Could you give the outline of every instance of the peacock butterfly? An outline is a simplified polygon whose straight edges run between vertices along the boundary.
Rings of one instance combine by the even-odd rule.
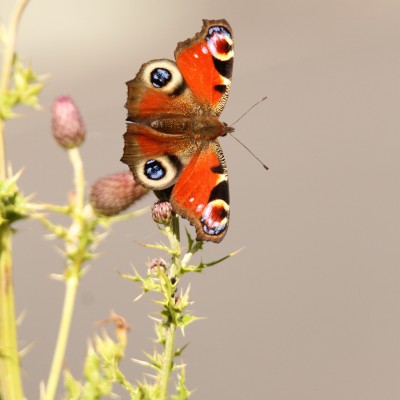
[[[228,22],[222,20],[203,20],[203,29],[192,38],[179,43],[174,53],[176,62],[165,59],[152,60],[142,65],[136,77],[127,83],[128,88],[127,111],[127,131],[124,136],[124,152],[121,161],[128,165],[137,181],[154,191],[158,197],[167,196],[175,212],[188,220],[196,228],[197,240],[220,242],[226,234],[229,221],[229,197],[227,167],[217,138],[234,130],[218,119],[225,105],[230,89],[234,55],[232,30]]]

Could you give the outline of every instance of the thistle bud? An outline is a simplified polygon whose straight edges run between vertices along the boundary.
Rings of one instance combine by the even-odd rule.
[[[159,271],[166,273],[167,265],[165,261],[161,258],[154,258],[148,265],[149,272],[153,274],[157,275]]]
[[[60,96],[54,102],[52,108],[52,124],[53,134],[58,144],[67,149],[78,147],[84,140],[86,132],[83,120],[76,106],[70,97],[66,96]]]
[[[163,200],[158,200],[154,205],[152,209],[152,217],[154,221],[158,224],[168,225],[170,223],[172,216],[172,208],[171,204],[167,201]]]
[[[100,214],[108,216],[115,215],[126,209],[142,196],[148,192],[148,190],[134,180],[133,176],[130,171],[125,171],[101,178],[92,185],[89,196],[90,202],[94,210]]]

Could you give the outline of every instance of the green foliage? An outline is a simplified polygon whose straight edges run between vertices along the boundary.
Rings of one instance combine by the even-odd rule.
[[[169,239],[169,245],[160,244],[144,246],[161,250],[171,257],[169,264],[158,258],[147,269],[147,275],[140,274],[135,268],[133,274],[122,274],[123,278],[139,283],[144,294],[150,292],[158,295],[154,302],[161,307],[157,317],[151,317],[155,323],[155,347],[152,353],[145,353],[146,360],[132,360],[149,369],[151,373],[147,378],[134,384],[130,383],[119,368],[119,364],[124,355],[126,345],[128,328],[123,324],[116,331],[117,340],[113,340],[108,334],[96,335],[89,347],[85,362],[83,382],[76,381],[69,372],[65,372],[64,379],[68,400],[82,399],[89,400],[112,396],[113,384],[119,384],[128,392],[131,399],[136,400],[166,400],[168,396],[168,391],[171,374],[176,374],[176,390],[170,399],[177,400],[183,400],[188,399],[191,393],[185,385],[185,365],[177,363],[177,359],[181,357],[187,345],[180,347],[175,346],[175,333],[178,328],[184,335],[186,327],[199,318],[193,315],[189,309],[191,304],[190,295],[190,284],[186,289],[178,288],[180,278],[185,274],[191,272],[199,272],[228,258],[231,254],[213,262],[205,263],[201,261],[196,264],[189,264],[194,254],[200,251],[203,246],[202,242],[196,242],[187,232],[187,252],[183,251],[179,239],[178,224],[176,220],[160,229]],[[71,211],[64,210],[67,214]]]
[[[68,400],[79,400],[82,392],[82,386],[79,381],[75,380],[72,375],[68,369],[65,369],[64,374],[64,383],[66,391],[65,395],[65,399]]]
[[[172,396],[172,400],[185,400],[189,397],[191,393],[187,388],[185,384],[185,366],[181,366],[181,371],[178,375],[178,382],[176,388],[177,394]]]
[[[27,217],[27,213],[28,201],[20,192],[17,185],[17,181],[20,175],[21,174],[17,174],[9,178],[4,180],[0,180],[0,225],[4,223],[12,224],[16,221]]]
[[[0,119],[4,120],[17,117],[17,115],[13,110],[18,105],[23,105],[34,108],[39,108],[38,96],[44,86],[43,78],[36,75],[30,66],[25,66],[16,54],[14,56],[12,67],[12,87],[0,94]]]
[[[73,400],[78,399],[91,400],[99,399],[105,396],[112,396],[112,391],[113,383],[118,382],[124,387],[134,399],[138,392],[129,383],[119,369],[119,363],[123,355],[125,344],[114,340],[104,333],[103,336],[96,336],[94,340],[94,345],[90,343],[84,365],[84,383],[81,383],[73,378],[70,372],[66,371],[64,375],[64,382],[66,390],[66,400]]]
[[[189,264],[193,256],[203,248],[203,242],[195,241],[187,231],[187,249],[184,253],[179,239],[179,226],[176,215],[168,225],[159,228],[169,241],[170,245],[159,244],[153,245],[147,244],[143,246],[163,251],[172,258],[169,265],[164,268],[148,268],[147,275],[143,276],[134,268],[134,274],[122,274],[124,278],[139,283],[144,294],[150,292],[158,294],[161,298],[154,301],[161,306],[160,318],[152,318],[155,322],[155,332],[156,336],[155,343],[161,346],[161,350],[156,348],[152,354],[145,353],[147,360],[133,360],[136,362],[151,369],[154,375],[152,380],[139,383],[138,389],[142,399],[149,399],[153,400],[164,399],[165,388],[162,387],[163,377],[168,373],[168,381],[170,372],[177,371],[177,379],[176,392],[171,398],[175,400],[183,400],[188,398],[191,392],[187,388],[185,384],[185,365],[176,365],[176,358],[181,357],[186,345],[180,348],[173,347],[175,330],[179,329],[184,335],[186,327],[200,318],[191,313],[189,308],[191,304],[190,295],[190,285],[185,289],[178,290],[178,285],[181,277],[185,274],[191,272],[200,272],[209,267],[218,264],[236,253],[230,254],[218,260],[206,263],[201,261],[196,264]]]

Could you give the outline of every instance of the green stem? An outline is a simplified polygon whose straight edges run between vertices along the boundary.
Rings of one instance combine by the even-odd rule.
[[[4,121],[0,119],[0,180],[4,180],[6,177],[6,164],[5,145],[5,139],[4,135],[5,127]]]
[[[19,0],[10,19],[9,27],[7,33],[7,39],[6,44],[4,47],[2,69],[0,79],[0,94],[5,95],[8,90],[11,78],[17,32],[17,31],[22,14],[29,1],[30,0]],[[4,121],[1,119],[0,126],[0,179],[3,180],[6,176],[6,159],[5,152],[4,129]]]
[[[185,268],[190,261],[194,254],[202,248],[202,243],[201,241],[197,241],[195,245],[195,246],[191,247],[193,248],[185,254],[181,261],[181,266]]]
[[[170,324],[166,330],[166,339],[164,351],[163,358],[162,368],[160,374],[160,400],[166,400],[168,396],[168,386],[173,363],[174,353],[175,353],[174,348],[175,337],[176,327],[174,324]]]
[[[0,227],[0,347],[0,397],[9,400],[19,400],[23,398],[23,393],[18,348],[17,331],[15,309],[15,300],[13,283],[12,264],[12,227],[7,223],[3,223]],[[20,0],[17,4],[10,20],[7,41],[4,47],[2,67],[0,79],[0,94],[4,95],[8,92],[11,77],[17,30],[21,16],[29,0]],[[4,120],[0,119],[0,180],[6,179],[5,127]]]
[[[172,230],[176,240],[175,245],[180,243],[180,235],[179,220],[179,216],[175,214],[175,215],[172,216],[171,226],[172,224]]]
[[[121,371],[117,365],[116,367],[116,372],[115,370],[116,375],[116,379],[121,385],[123,387],[127,390],[131,397],[132,398],[136,398],[137,396],[137,389],[128,381],[127,380],[125,376]]]
[[[175,340],[176,326],[172,318],[166,321],[166,327],[164,351],[162,358],[162,365],[160,373],[160,400],[166,400],[168,395],[168,389],[175,351],[174,346]],[[179,217],[174,214],[170,226],[166,227],[171,248],[173,251],[172,261],[169,274],[169,279],[174,278],[179,279],[180,261],[181,253],[180,236]],[[167,296],[166,301],[170,303],[171,299],[168,291],[163,293]]]
[[[180,235],[179,218],[177,214],[172,217],[171,225],[166,227],[166,229],[170,243],[171,248],[173,251],[172,262],[170,271],[169,276],[171,278],[173,277],[178,279],[179,277],[177,275],[179,271],[180,260],[181,252],[180,239]]]
[[[61,321],[56,345],[50,372],[47,385],[44,400],[53,400],[55,396],[64,360],[68,340],[71,324],[74,308],[77,291],[79,284],[79,274],[77,273],[66,278],[66,289],[63,308]],[[76,266],[73,268],[79,270],[79,267]]]
[[[29,2],[29,0],[20,0],[16,5],[10,20],[9,27],[7,34],[7,45],[6,43],[3,59],[3,63],[2,74],[0,82],[0,91],[7,91],[12,71],[13,59],[15,50],[15,46],[17,34],[17,31],[22,14],[25,8]]]
[[[52,363],[49,376],[44,399],[47,400],[53,400],[55,396],[58,385],[66,351],[72,319],[80,277],[81,268],[84,261],[84,253],[89,242],[86,240],[82,240],[82,236],[85,235],[85,220],[83,214],[85,199],[84,192],[85,186],[83,165],[78,148],[73,148],[68,150],[68,155],[73,166],[75,195],[72,205],[73,222],[68,231],[68,237],[66,243],[66,253],[72,260],[65,272],[66,289],[59,331]]]
[[[83,163],[80,154],[79,148],[76,147],[68,150],[68,155],[72,164],[74,172],[74,184],[75,192],[74,207],[75,215],[81,214],[84,206],[84,199],[85,201],[84,193],[85,185]]]
[[[11,244],[12,230],[9,224],[5,223],[0,227],[0,330],[0,398],[11,400],[18,400],[23,399],[23,392],[21,379],[20,362],[18,351],[17,330],[16,323],[14,293],[12,274],[12,253]]]

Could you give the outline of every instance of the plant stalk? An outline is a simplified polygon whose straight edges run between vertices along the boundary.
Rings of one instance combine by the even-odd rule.
[[[180,234],[179,217],[176,215],[172,215],[171,225],[166,227],[166,229],[171,247],[173,251],[171,269],[169,274],[169,278],[178,278],[177,276],[179,269],[180,259],[181,253],[180,238]]]
[[[166,320],[166,333],[164,349],[162,360],[162,367],[160,373],[160,400],[166,400],[168,396],[168,389],[173,363],[175,352],[174,344],[175,342],[176,326],[173,320]],[[169,275],[169,279],[173,278],[178,279],[180,258],[181,254],[179,217],[177,215],[173,215],[170,226],[166,228],[171,247],[173,250],[171,269]],[[168,294],[163,294],[168,296],[167,301],[171,301]]]
[[[65,276],[66,289],[63,308],[58,336],[55,349],[44,398],[46,400],[53,400],[56,393],[61,373],[68,341],[76,298],[78,288],[81,274],[82,263],[84,262],[84,256],[89,241],[82,239],[85,234],[85,220],[83,214],[85,199],[84,191],[85,187],[84,172],[83,165],[78,147],[67,150],[74,172],[74,180],[75,196],[72,205],[72,210],[73,222],[70,227],[68,237],[66,244],[66,254],[70,256],[72,262],[66,267]]]
[[[19,400],[24,398],[23,393],[18,346],[16,319],[12,266],[12,229],[9,223],[5,222],[0,227],[0,397],[9,400]],[[0,80],[0,95],[3,96],[7,95],[11,78],[17,31],[22,14],[29,1],[30,0],[20,0],[16,5],[10,20],[7,39],[4,49],[2,66]],[[0,180],[5,180],[7,176],[6,165],[5,138],[5,121],[0,118]]]
[[[172,369],[174,355],[175,351],[174,350],[175,337],[176,327],[172,322],[166,330],[166,339],[163,357],[163,361],[162,368],[160,374],[160,400],[167,400],[168,394],[168,387],[171,373]]]
[[[2,181],[6,179],[6,166],[5,137],[5,125],[4,120],[0,119],[0,180]]]
[[[74,214],[78,219],[83,210],[85,198],[84,193],[85,188],[84,171],[82,160],[80,154],[79,148],[75,147],[68,150],[68,155],[73,168],[74,176],[74,186],[75,190],[74,207]]]
[[[0,95],[6,95],[9,89],[10,79],[11,79],[16,40],[19,23],[24,10],[29,2],[29,0],[19,0],[15,7],[15,8],[10,19],[6,42],[4,49],[2,67],[0,79]],[[5,149],[4,126],[4,120],[1,120],[0,125],[0,179],[2,180],[6,178],[6,160]]]
[[[62,314],[60,326],[52,363],[47,385],[44,400],[53,400],[56,393],[65,355],[71,324],[77,291],[79,284],[79,277],[77,273],[73,276],[71,276],[66,279],[66,289]]]
[[[13,282],[12,275],[12,252],[11,245],[12,229],[8,223],[4,223],[0,228],[0,292],[0,397],[9,400],[18,400],[23,399],[23,393],[20,366],[20,358],[18,352],[18,345]]]

